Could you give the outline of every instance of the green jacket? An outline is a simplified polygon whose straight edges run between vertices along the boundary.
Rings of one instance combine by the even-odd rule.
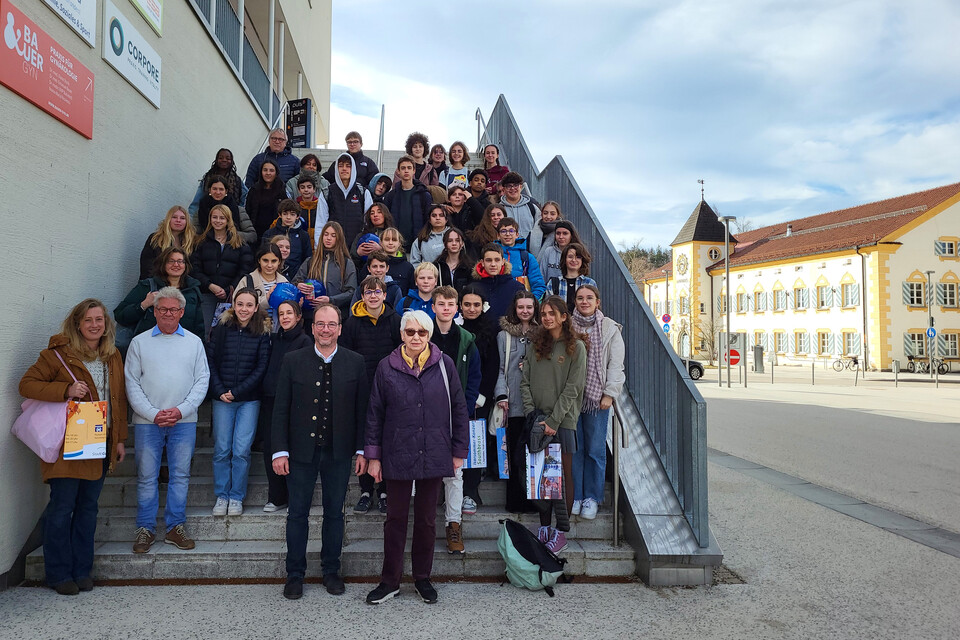
[[[572,356],[567,354],[565,344],[561,341],[556,341],[548,358],[538,359],[532,344],[528,346],[527,355],[524,363],[520,388],[525,414],[529,414],[537,408],[547,414],[546,423],[552,428],[576,429],[584,394],[586,367],[586,349],[582,341],[577,340],[575,352]]]

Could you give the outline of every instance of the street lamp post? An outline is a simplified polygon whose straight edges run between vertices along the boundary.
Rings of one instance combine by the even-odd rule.
[[[731,385],[730,380],[731,371],[730,368],[730,351],[729,344],[731,311],[730,306],[731,301],[730,290],[731,285],[730,281],[729,262],[729,222],[736,220],[736,216],[721,216],[720,220],[724,223],[725,231],[725,303],[724,308],[726,315],[725,353],[727,378],[727,385],[729,389]]]
[[[932,311],[932,303],[933,293],[931,289],[931,277],[935,270],[926,270],[927,281],[925,293],[925,300],[928,311],[928,330],[934,326]],[[934,375],[933,366],[933,351],[934,339],[926,334],[929,371],[930,376],[932,379]]]

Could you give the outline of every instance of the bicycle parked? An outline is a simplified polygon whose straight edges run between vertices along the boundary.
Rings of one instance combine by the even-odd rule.
[[[854,356],[844,359],[845,358],[840,358],[833,362],[833,369],[838,372],[840,372],[845,368],[851,371],[857,371],[859,368],[859,360],[858,356]]]
[[[916,357],[908,354],[907,371],[911,373],[929,373],[931,364],[927,358]],[[936,357],[932,359],[932,365],[940,375],[946,375],[949,371],[949,364],[944,360]]]

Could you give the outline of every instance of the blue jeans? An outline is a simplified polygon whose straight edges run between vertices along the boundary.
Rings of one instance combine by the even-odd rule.
[[[212,400],[212,417],[214,437],[213,472],[215,496],[227,499],[243,501],[246,496],[251,446],[256,433],[260,400],[233,402],[228,403],[220,400]]]
[[[159,502],[158,477],[163,451],[166,447],[169,475],[165,511],[165,531],[169,531],[178,525],[184,524],[191,465],[196,439],[196,422],[181,422],[171,427],[160,427],[152,423],[135,425],[136,464],[138,477],[136,526],[155,532]]]
[[[50,488],[50,499],[45,511],[43,549],[47,585],[54,586],[63,582],[89,577],[93,566],[94,550],[94,540],[98,511],[98,501],[104,481],[105,472],[96,480],[84,480],[73,478],[53,478],[48,481]]]
[[[576,431],[577,450],[573,455],[572,466],[574,485],[574,500],[581,500],[591,497],[599,503],[603,502],[606,458],[606,438],[610,409],[588,413],[581,413]]]
[[[308,537],[308,518],[318,475],[321,482],[323,515],[321,530],[321,571],[324,576],[339,573],[341,566],[341,556],[344,534],[344,502],[352,467],[352,457],[339,458],[333,454],[332,447],[316,447],[311,463],[289,461],[290,473],[286,478],[289,495],[286,535],[287,548],[286,569],[288,578],[304,577],[307,565],[306,556]]]

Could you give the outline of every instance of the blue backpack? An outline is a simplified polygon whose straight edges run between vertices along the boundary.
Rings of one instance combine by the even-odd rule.
[[[506,577],[512,585],[534,591],[544,590],[551,597],[555,596],[553,586],[559,581],[569,583],[573,579],[564,575],[564,567],[566,560],[560,558],[549,550],[530,530],[514,520],[500,520],[502,526],[498,541],[498,549],[506,564]]]

